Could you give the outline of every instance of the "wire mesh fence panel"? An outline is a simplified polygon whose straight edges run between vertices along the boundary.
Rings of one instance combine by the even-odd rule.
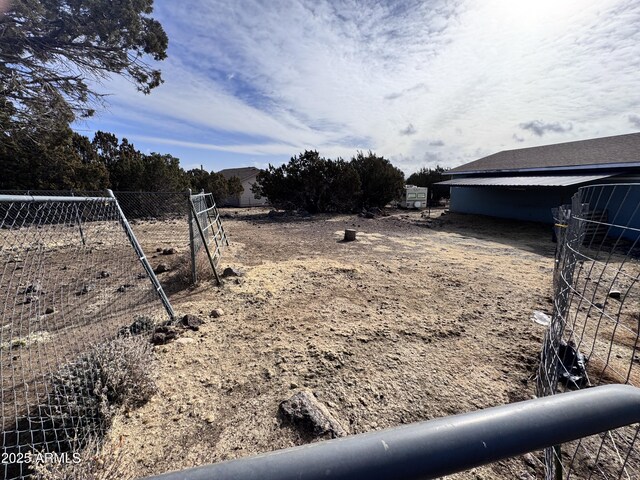
[[[574,196],[562,241],[558,246],[554,279],[554,310],[551,323],[543,344],[537,387],[538,395],[551,395],[568,390],[607,384],[630,384],[640,388],[640,289],[637,282],[640,277],[640,184],[613,184],[584,187]],[[547,478],[610,478],[623,479],[640,478],[640,425],[636,424],[549,449],[545,452]]]
[[[215,264],[216,266],[222,253],[222,245],[228,244],[212,193],[202,193],[191,196],[190,191],[186,190],[182,192],[129,192],[119,191],[113,192],[137,239],[145,252],[165,292],[171,294],[197,282],[214,276],[195,221],[192,221],[190,199],[194,199],[196,211]],[[0,194],[43,196],[51,195],[100,197],[105,195],[104,191],[93,192],[85,191],[61,191],[25,190],[23,191],[0,191]]]
[[[82,444],[85,438],[99,436],[104,426],[103,406],[92,396],[102,381],[89,366],[87,354],[94,346],[110,341],[134,328],[145,331],[170,318],[126,233],[115,200],[111,198],[18,197],[0,196],[0,392],[3,462],[0,467],[5,478],[21,478],[28,474],[29,465],[24,460],[28,452],[64,452]]]
[[[119,192],[114,193],[139,242],[146,253],[165,291],[171,293],[192,284],[191,269],[189,222],[189,191],[179,192]]]
[[[228,240],[222,224],[221,218],[212,194],[201,193],[191,196],[191,212],[192,252],[194,269],[194,279],[198,280],[206,272],[211,273],[220,281],[216,269],[221,258],[224,247],[228,245]]]

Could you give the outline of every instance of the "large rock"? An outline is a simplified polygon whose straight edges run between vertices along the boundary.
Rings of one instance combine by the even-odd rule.
[[[290,398],[280,403],[279,408],[280,415],[299,430],[302,435],[313,438],[322,437],[334,438],[347,436],[347,432],[331,414],[325,406],[317,400],[311,392],[303,390],[295,394]]]

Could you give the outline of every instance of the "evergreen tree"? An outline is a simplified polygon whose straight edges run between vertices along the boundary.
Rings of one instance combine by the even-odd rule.
[[[3,133],[2,140],[11,143],[11,137],[26,129],[56,132],[61,124],[70,122],[77,116],[89,116],[93,114],[95,104],[102,96],[90,86],[92,80],[104,78],[111,74],[119,74],[131,80],[145,94],[162,82],[160,71],[148,65],[145,59],[161,60],[165,58],[168,40],[162,26],[151,17],[153,0],[11,0],[7,10],[0,17],[0,30],[2,34],[0,45],[0,109],[4,114],[0,116],[0,129]],[[35,137],[31,140],[42,141],[42,137]]]
[[[352,159],[351,164],[358,174],[361,185],[361,191],[360,202],[361,206],[366,208],[375,207],[382,208],[390,202],[401,197],[405,185],[404,178],[404,173],[399,169],[393,166],[390,161],[369,151],[366,155],[360,151]]]

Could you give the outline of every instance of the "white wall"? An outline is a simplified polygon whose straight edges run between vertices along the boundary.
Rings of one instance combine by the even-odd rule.
[[[239,205],[240,207],[259,206],[267,204],[267,198],[255,199],[254,197],[254,193],[251,191],[252,185],[256,181],[256,177],[254,176],[242,182],[244,190],[240,197]]]

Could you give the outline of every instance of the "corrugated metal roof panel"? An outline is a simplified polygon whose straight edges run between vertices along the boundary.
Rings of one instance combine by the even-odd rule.
[[[485,186],[508,187],[526,187],[530,186],[547,187],[554,187],[567,186],[585,183],[611,177],[612,173],[608,175],[584,175],[533,176],[490,177],[478,177],[454,179],[436,183],[437,185],[448,186]]]

